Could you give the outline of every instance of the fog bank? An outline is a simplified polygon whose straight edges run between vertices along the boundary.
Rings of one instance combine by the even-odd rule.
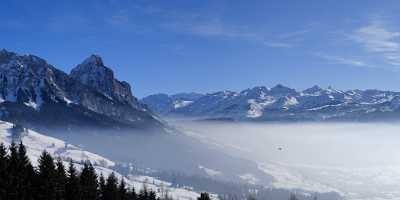
[[[297,187],[322,191],[327,190],[332,190],[340,192],[350,199],[400,199],[400,194],[398,190],[400,186],[400,124],[392,123],[332,123],[276,124],[232,123],[222,123],[187,122],[177,124],[186,134],[219,147],[229,153],[257,162],[265,172],[274,176],[275,180],[274,186],[292,188]]]

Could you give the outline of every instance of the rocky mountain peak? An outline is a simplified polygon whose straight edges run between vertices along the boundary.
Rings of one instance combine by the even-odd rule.
[[[99,55],[93,54],[92,55],[88,57],[88,58],[83,61],[82,65],[89,66],[104,66],[103,60],[102,59]]]
[[[5,49],[1,49],[0,51],[0,55],[4,55],[13,54],[15,53],[10,52]]]
[[[120,81],[114,78],[114,74],[112,70],[105,66],[100,56],[96,55],[91,55],[70,72],[72,73],[69,75],[49,64],[42,58],[32,55],[21,55],[2,49],[0,53],[0,115],[1,119],[9,121],[18,121],[27,125],[31,124],[46,125],[50,122],[64,121],[57,125],[63,126],[68,124],[75,125],[94,125],[111,127],[117,124],[123,126],[131,126],[144,127],[144,124],[152,124],[157,127],[163,125],[131,94],[131,86],[126,82]],[[60,116],[54,121],[54,113]]]
[[[296,90],[285,86],[281,84],[277,84],[277,85],[271,88],[270,91],[272,95],[277,96],[281,96],[292,95],[296,93]]]
[[[9,60],[14,56],[16,56],[16,54],[8,51],[4,49],[0,50],[0,64],[8,61]]]
[[[92,55],[87,58],[80,64],[75,67],[75,68],[71,70],[71,77],[77,80],[86,85],[88,85],[99,90],[104,92],[112,86],[112,82],[114,78],[114,74],[112,70],[105,66],[101,57],[97,55]],[[108,82],[104,85],[98,85],[100,81]]]
[[[115,98],[122,102],[124,102],[131,105],[135,105],[137,103],[135,99],[132,94],[130,85],[126,82],[122,82],[116,79],[115,79],[113,71],[109,68],[105,66],[101,57],[97,55],[91,55],[75,68],[71,70],[70,77],[77,80],[83,84],[95,89],[110,98]]]
[[[323,91],[323,89],[317,85],[315,85],[312,87],[304,90],[303,93],[310,94],[318,93],[319,92]]]

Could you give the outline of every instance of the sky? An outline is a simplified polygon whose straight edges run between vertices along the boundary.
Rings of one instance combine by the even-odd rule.
[[[67,73],[91,54],[99,54],[107,66],[113,69],[117,78],[129,82],[132,86],[134,95],[141,97],[156,93],[200,92],[204,93],[225,90],[233,90],[237,91],[256,86],[272,87],[278,83],[298,89],[303,89],[316,85],[323,87],[331,86],[338,89],[359,89],[374,88],[400,91],[400,29],[400,2],[395,0],[376,1],[362,0],[323,0],[294,1],[290,0],[250,0],[246,1],[220,0],[153,0],[67,0],[63,1],[39,0],[32,1],[16,0],[2,0],[0,7],[0,47],[21,54],[33,54],[45,59],[51,64]]]

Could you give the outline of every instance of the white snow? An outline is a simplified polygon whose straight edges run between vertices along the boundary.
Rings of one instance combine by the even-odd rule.
[[[179,100],[178,100],[174,102],[174,108],[176,109],[180,108],[185,107],[193,103],[193,101]]]
[[[262,105],[261,105],[254,100],[255,99],[251,99],[249,100],[248,101],[248,102],[250,106],[250,108],[247,113],[247,117],[253,118],[257,118],[262,116],[263,112],[262,109],[263,109]]]
[[[61,140],[51,137],[43,135],[31,130],[27,130],[22,134],[21,139],[27,150],[27,154],[34,166],[37,166],[37,161],[43,151],[45,150],[55,157],[60,157],[66,166],[71,158],[78,170],[82,168],[81,161],[90,161],[94,166],[97,173],[107,176],[114,172],[118,179],[124,179],[128,187],[134,186],[137,192],[144,187],[145,187],[156,192],[158,196],[162,196],[166,194],[175,199],[191,200],[196,199],[199,195],[198,193],[193,191],[187,187],[183,188],[177,188],[171,187],[172,184],[168,182],[160,180],[156,178],[148,176],[144,176],[130,175],[126,177],[117,172],[112,169],[116,163],[108,159],[97,154],[89,152],[71,144],[68,144]],[[13,125],[10,123],[0,121],[0,142],[7,146],[10,145],[12,141],[11,136],[10,129]],[[217,199],[216,195],[211,195],[212,199]]]
[[[198,168],[204,170],[205,173],[207,173],[207,175],[212,176],[217,176],[222,174],[222,172],[212,169],[205,167],[201,165],[199,165]]]
[[[243,180],[250,184],[257,184],[259,181],[254,175],[250,173],[248,173],[238,176]]]
[[[318,107],[315,107],[307,110],[311,111],[314,111],[319,110],[330,107],[336,107],[344,105],[342,104],[336,104],[334,105],[326,105]]]
[[[248,111],[247,112],[247,117],[252,118],[257,118],[262,116],[264,108],[274,103],[275,101],[274,97],[270,96],[264,96],[262,97],[263,101],[258,102],[258,101],[254,99],[250,99],[249,98],[248,103],[250,107]]]
[[[26,106],[34,108],[35,110],[39,107],[38,106],[35,102],[31,101],[23,103],[26,105]]]
[[[294,97],[286,97],[286,102],[285,100],[284,106],[292,106],[298,104],[298,102],[296,98]]]
[[[291,170],[281,164],[280,165],[276,164],[268,163],[269,164],[264,163],[259,165],[259,169],[270,175],[272,175],[275,179],[272,184],[275,188],[296,189],[302,189],[310,191],[319,192],[323,193],[324,192],[331,192],[333,191],[341,194],[343,193],[335,188],[322,184],[314,180],[310,180],[302,174],[294,172],[294,170]]]
[[[74,102],[66,97],[63,98],[64,102],[65,102],[69,105],[70,104]]]
[[[33,164],[35,165],[41,153],[45,150],[51,154],[56,157],[61,157],[62,159],[67,161],[71,159],[77,162],[88,160],[96,165],[100,165],[106,167],[114,167],[115,163],[105,158],[93,153],[85,151],[73,145],[65,143],[64,141],[43,135],[31,130],[27,130],[23,135],[21,139],[26,147],[29,154],[28,154]],[[11,144],[11,134],[9,131],[13,124],[9,123],[0,121],[0,141],[7,145]]]

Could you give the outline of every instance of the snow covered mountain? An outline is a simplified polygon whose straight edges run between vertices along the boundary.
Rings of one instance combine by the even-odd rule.
[[[13,122],[17,122],[25,126],[35,128],[42,126],[47,128],[58,127],[66,128],[88,126],[111,128],[115,127],[144,128],[159,128],[164,125],[132,95],[130,85],[115,79],[113,71],[105,66],[101,58],[96,55],[92,55],[72,70],[70,74],[64,72],[47,63],[45,60],[33,55],[21,55],[1,49],[0,54],[0,119],[6,121]]]
[[[37,161],[44,149],[54,157],[60,158],[64,161],[64,165],[67,166],[71,159],[77,168],[79,169],[83,167],[83,162],[90,161],[99,175],[102,174],[106,177],[113,173],[120,179],[124,179],[128,187],[134,187],[138,192],[145,184],[148,189],[156,192],[160,196],[164,196],[167,191],[169,196],[175,199],[195,199],[201,194],[182,187],[179,188],[173,187],[171,183],[149,176],[137,175],[128,173],[126,174],[119,173],[116,169],[116,163],[102,156],[86,151],[81,148],[58,139],[40,134],[40,133],[27,129],[16,139],[11,132],[13,124],[1,121],[0,122],[0,142],[8,146],[10,145],[12,141],[17,142],[22,141],[26,147],[28,156],[34,166],[37,166]]]
[[[177,93],[179,94],[170,95],[170,96],[166,94],[157,94],[151,95],[142,99],[142,103],[143,102],[150,106],[153,111],[162,115],[167,114],[174,111],[176,109],[187,106],[199,98],[204,96],[204,95],[196,93]]]
[[[197,94],[194,98],[186,98],[183,95],[180,99],[165,94],[151,95],[140,100],[156,112],[162,115],[172,117],[188,117],[200,119],[248,120],[257,121],[310,121],[333,120],[357,121],[372,120],[396,120],[400,119],[400,92],[373,90],[352,90],[344,91],[333,89],[332,87],[324,88],[316,86],[300,91],[279,84],[271,88],[263,87],[256,87],[244,90],[240,92],[228,91],[224,91],[201,95]]]

